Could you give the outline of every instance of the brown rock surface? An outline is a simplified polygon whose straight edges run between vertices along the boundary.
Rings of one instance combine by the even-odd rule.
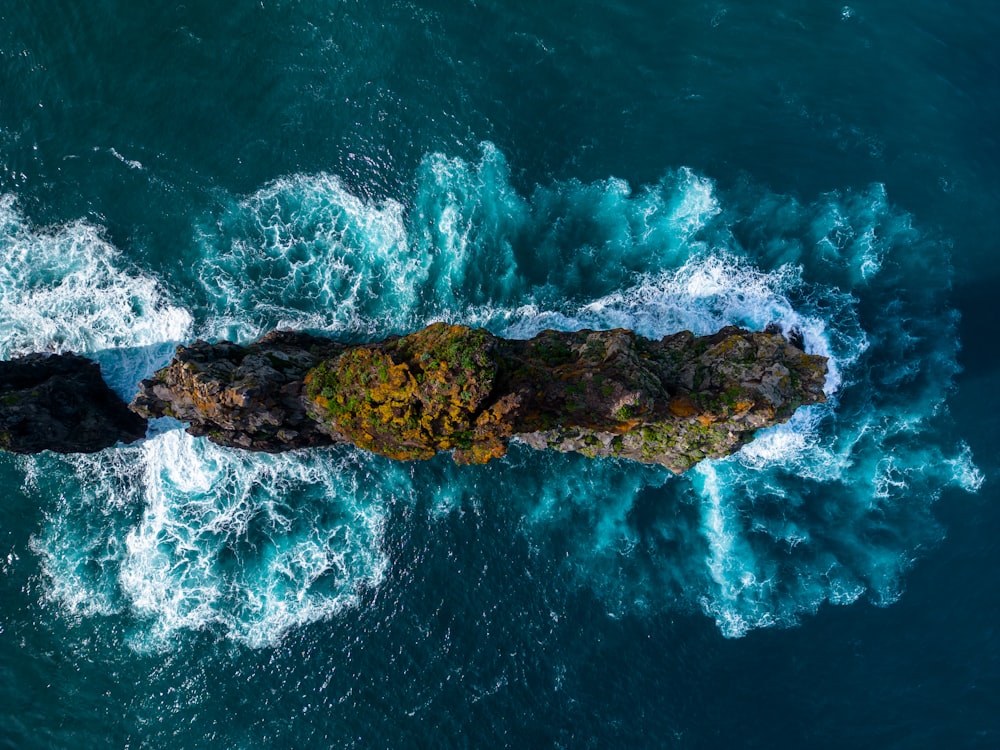
[[[334,357],[346,348],[343,344],[297,332],[273,331],[252,345],[242,346],[230,342],[208,343],[199,340],[188,346],[179,346],[171,363],[140,384],[139,392],[131,404],[133,410],[146,417],[168,416],[189,423],[188,432],[197,436],[204,436],[221,445],[271,452],[331,444],[336,441],[306,414],[306,403],[303,397],[303,381],[308,371],[327,358]]]

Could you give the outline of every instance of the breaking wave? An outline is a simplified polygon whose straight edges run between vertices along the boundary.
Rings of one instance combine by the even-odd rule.
[[[101,362],[106,380],[126,399],[132,398],[138,381],[169,360],[174,344],[187,339],[192,318],[189,312],[175,303],[162,291],[155,278],[128,267],[119,251],[104,238],[99,228],[84,221],[52,228],[36,228],[21,214],[12,195],[0,196],[0,339],[0,357],[7,358],[30,352],[73,352],[90,355]]]

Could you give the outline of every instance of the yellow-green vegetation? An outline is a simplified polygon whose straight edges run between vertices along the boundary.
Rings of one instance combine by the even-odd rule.
[[[493,337],[484,330],[438,323],[413,334],[379,345],[357,347],[332,360],[323,362],[306,375],[307,396],[332,427],[359,446],[395,459],[428,459],[438,451],[456,449],[456,461],[483,462],[505,451],[503,443],[490,437],[487,430],[476,431],[477,418],[494,385],[497,367],[491,353]]]

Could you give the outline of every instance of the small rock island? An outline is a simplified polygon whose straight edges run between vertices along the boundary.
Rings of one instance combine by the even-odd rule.
[[[188,431],[224,446],[271,452],[346,442],[398,460],[426,459],[449,450],[457,463],[483,463],[504,455],[513,437],[535,448],[623,458],[662,465],[679,474],[700,460],[728,455],[750,440],[758,429],[786,421],[799,406],[824,401],[826,358],[806,353],[776,330],[755,333],[729,326],[710,336],[698,337],[686,331],[654,341],[625,330],[560,332],[549,330],[527,340],[503,339],[481,329],[437,322],[418,332],[370,344],[348,345],[303,333],[276,330],[251,345],[199,342],[179,347],[172,363],[144,382],[130,408],[144,417],[170,416],[189,424]]]
[[[703,338],[686,331],[652,341],[625,329],[565,332],[547,330],[528,340],[502,339],[482,329],[437,322],[417,332],[366,344],[348,344],[302,332],[274,331],[250,345],[199,342],[178,347],[172,362],[145,381],[128,407],[106,386],[95,363],[75,355],[32,355],[0,364],[0,449],[16,452],[91,452],[144,437],[147,418],[169,416],[188,424],[187,431],[226,447],[272,452],[349,443],[396,460],[421,460],[449,450],[457,463],[481,464],[504,455],[512,438],[535,448],[630,459],[683,472],[702,459],[725,457],[750,440],[758,429],[788,420],[799,406],[825,401],[826,357],[809,354],[775,328],[756,333],[730,326]]]

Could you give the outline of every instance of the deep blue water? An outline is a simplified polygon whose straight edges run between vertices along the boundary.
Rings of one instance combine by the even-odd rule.
[[[363,341],[449,319],[520,337],[548,328],[628,326],[652,337],[687,328],[703,334],[725,325],[800,327],[809,350],[831,356],[827,404],[801,410],[789,424],[764,432],[740,453],[675,477],[658,468],[533,452],[520,446],[487,467],[455,467],[448,456],[406,465],[345,448],[265,457],[217,448],[162,422],[144,443],[88,456],[0,457],[0,748],[392,747],[991,748],[1000,746],[1000,616],[996,306],[1000,141],[1000,14],[991,2],[864,2],[362,2],[343,0],[158,3],[0,0],[0,356],[36,350],[88,352],[124,398],[181,343],[195,338],[249,340],[279,325]]]

